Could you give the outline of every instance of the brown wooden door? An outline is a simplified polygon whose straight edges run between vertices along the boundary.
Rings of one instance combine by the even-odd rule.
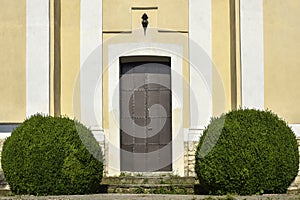
[[[171,111],[171,73],[170,62],[160,62],[153,61],[149,62],[133,62],[121,63],[120,72],[120,116],[121,160],[121,171],[142,172],[165,171],[172,171],[172,150],[171,146],[172,136],[172,129],[171,124],[172,120]]]

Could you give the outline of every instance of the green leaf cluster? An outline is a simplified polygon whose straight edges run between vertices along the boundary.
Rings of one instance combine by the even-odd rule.
[[[285,193],[298,172],[299,160],[298,144],[295,135],[286,122],[281,119],[275,114],[269,111],[263,111],[252,109],[239,109],[212,119],[209,125],[204,131],[197,148],[196,155],[195,171],[199,179],[200,184],[211,194],[239,194],[243,195],[267,193]]]
[[[80,123],[65,117],[59,117],[43,116],[38,114],[26,120],[13,131],[10,137],[5,140],[1,159],[3,171],[13,193],[18,194],[48,195],[75,194],[85,194],[97,192],[102,178],[103,170],[103,158],[101,149],[90,130]]]

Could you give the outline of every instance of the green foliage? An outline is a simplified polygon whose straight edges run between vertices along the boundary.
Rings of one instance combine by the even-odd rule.
[[[72,194],[80,194],[95,193],[99,188],[103,173],[102,152],[100,147],[90,131],[79,122],[71,120],[66,117],[55,117],[35,115],[25,121],[13,131],[10,137],[4,142],[2,156],[2,166],[5,176],[13,193],[18,194],[49,195]]]
[[[269,111],[261,111],[250,109],[232,111],[217,118],[213,118],[210,124],[204,131],[203,135],[197,148],[195,169],[201,185],[211,194],[240,194],[244,195],[249,194],[276,193],[285,193],[297,174],[299,161],[298,145],[295,135],[285,122],[276,115]]]
[[[145,192],[145,190],[143,188],[139,187],[135,190],[136,195],[137,194],[144,194]]]

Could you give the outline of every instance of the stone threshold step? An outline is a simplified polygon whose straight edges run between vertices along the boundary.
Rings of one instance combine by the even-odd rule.
[[[124,187],[122,188],[131,187],[139,187],[148,188],[165,187],[183,187],[181,188],[189,187],[194,188],[194,185],[192,184],[121,184],[123,185],[115,184],[110,184],[112,185],[108,185],[108,187]]]
[[[109,184],[107,185],[114,184],[157,184],[195,184],[195,177],[171,177],[167,176],[165,177],[104,177],[102,180],[102,184]]]
[[[109,193],[114,193],[133,194],[194,194],[194,185],[192,184],[184,184],[186,185],[180,184],[131,184],[124,184],[120,185],[107,185],[106,188],[106,192]]]

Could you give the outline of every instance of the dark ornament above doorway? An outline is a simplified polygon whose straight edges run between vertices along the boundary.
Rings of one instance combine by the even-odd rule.
[[[144,35],[146,35],[146,30],[149,23],[148,21],[148,17],[146,13],[144,13],[142,17],[142,24],[144,31]]]

